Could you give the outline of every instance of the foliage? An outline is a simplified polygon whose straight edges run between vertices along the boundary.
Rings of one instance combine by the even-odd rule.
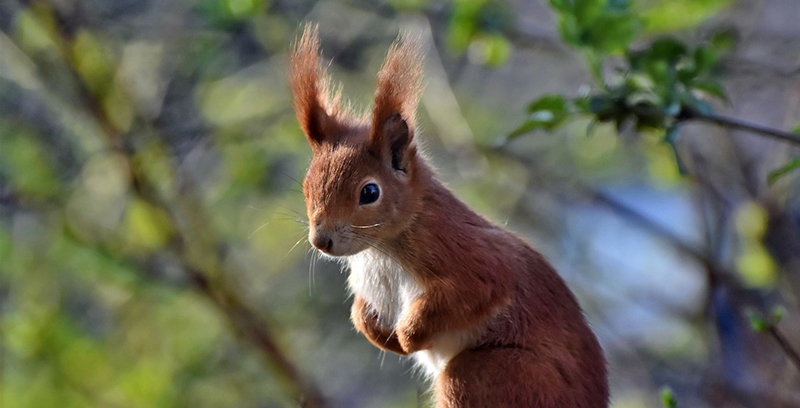
[[[463,52],[469,50],[471,55],[477,62],[491,66],[499,66],[505,63],[509,57],[511,50],[511,45],[506,35],[512,25],[514,19],[505,3],[495,0],[459,0],[453,2],[451,15],[448,24],[448,45],[454,52]]]
[[[774,329],[774,328],[780,321],[785,313],[785,309],[779,306],[773,308],[768,317],[766,317],[752,309],[746,310],[746,315],[752,329],[758,332],[766,332]]]
[[[653,130],[663,133],[663,141],[673,149],[678,169],[685,175],[686,167],[678,153],[679,124],[696,119],[713,118],[715,113],[711,101],[729,102],[720,81],[719,59],[732,49],[735,42],[734,35],[724,30],[693,46],[675,37],[662,37],[652,40],[644,47],[634,45],[644,26],[657,31],[662,27],[657,21],[668,20],[669,12],[657,19],[655,11],[672,7],[685,12],[687,6],[678,2],[662,3],[641,16],[636,13],[633,4],[626,0],[549,0],[559,18],[559,27],[563,41],[583,51],[599,92],[572,99],[557,95],[545,95],[530,103],[526,120],[508,135],[509,140],[537,129],[552,130],[574,117],[589,116],[595,121],[613,123],[619,133],[629,127],[638,131]],[[783,176],[800,167],[800,159],[795,159],[770,173],[767,181],[771,184]],[[704,1],[695,3],[697,15],[707,15],[708,11],[726,5],[728,1]],[[604,75],[607,67],[613,67],[614,73]],[[621,53],[622,61],[617,60]]]
[[[629,1],[593,0],[570,1],[550,0],[559,17],[559,26],[564,41],[584,51],[587,57],[587,63],[597,82],[598,92],[576,98],[568,98],[556,95],[546,95],[531,103],[528,108],[528,119],[509,135],[511,139],[539,128],[550,130],[577,116],[589,116],[596,121],[613,123],[619,132],[630,126],[636,130],[660,130],[663,134],[663,140],[673,148],[679,169],[685,168],[677,153],[678,126],[682,122],[702,115],[711,114],[713,110],[707,99],[714,98],[725,101],[726,96],[718,80],[719,75],[718,64],[720,56],[729,49],[731,38],[726,32],[718,33],[707,42],[694,46],[673,37],[657,38],[644,47],[633,46],[642,23]],[[604,75],[605,68],[615,66],[613,74]],[[619,68],[618,54],[623,58]]]
[[[661,399],[662,403],[665,408],[675,408],[678,406],[676,398],[673,390],[669,387],[663,387],[661,391]]]
[[[622,52],[636,36],[640,29],[640,22],[636,17],[630,1],[626,0],[550,0],[550,4],[557,13],[559,20],[559,30],[564,41],[569,44],[600,56]]]

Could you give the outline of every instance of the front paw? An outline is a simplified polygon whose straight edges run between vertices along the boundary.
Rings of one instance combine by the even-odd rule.
[[[397,338],[400,345],[405,352],[409,354],[430,348],[432,343],[431,339],[432,335],[421,328],[420,325],[412,321],[401,321],[398,325],[396,331]]]

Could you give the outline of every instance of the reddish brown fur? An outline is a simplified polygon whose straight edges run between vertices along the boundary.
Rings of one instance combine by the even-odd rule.
[[[348,132],[348,127],[359,120],[354,118],[352,113],[342,108],[340,103],[341,93],[331,94],[331,82],[320,62],[318,28],[312,25],[307,25],[301,38],[297,43],[291,58],[291,86],[293,97],[293,104],[298,118],[304,133],[308,136],[312,147],[318,146],[322,141],[323,134],[330,141],[332,136]]]
[[[395,326],[357,291],[351,314],[354,326],[378,347],[404,355],[430,349],[437,335],[463,329],[475,334],[475,339],[447,363],[435,379],[434,390],[438,408],[517,407],[561,407],[598,408],[608,406],[608,395],[605,362],[599,344],[587,324],[576,299],[548,262],[520,238],[475,214],[436,179],[433,172],[411,143],[402,148],[404,168],[391,167],[392,143],[405,140],[395,124],[407,124],[409,142],[414,134],[414,114],[420,90],[421,65],[415,46],[406,42],[393,46],[380,73],[371,120],[337,116],[327,93],[327,81],[320,65],[316,29],[307,27],[292,57],[292,84],[298,118],[315,151],[304,186],[313,242],[324,242],[328,236],[336,238],[329,250],[333,255],[348,256],[373,247],[396,262],[424,289],[403,313]],[[359,205],[358,192],[369,179],[381,185],[381,200],[372,205]],[[398,112],[405,122],[390,122]],[[322,108],[322,121],[316,116]]]
[[[400,113],[412,131],[412,139],[415,126],[415,117],[417,104],[422,90],[421,84],[422,70],[420,63],[419,47],[415,42],[408,40],[393,44],[388,53],[384,64],[377,76],[378,80],[377,89],[375,95],[375,106],[373,112],[372,129],[376,130],[381,128],[384,119],[395,113]],[[372,137],[377,138],[377,134],[373,133]]]

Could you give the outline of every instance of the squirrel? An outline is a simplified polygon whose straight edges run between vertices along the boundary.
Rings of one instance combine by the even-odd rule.
[[[413,357],[430,378],[437,408],[557,408],[599,408],[608,406],[607,370],[603,352],[574,295],[546,259],[519,237],[475,213],[436,178],[436,174],[416,148],[415,112],[421,93],[422,63],[418,43],[400,38],[392,45],[380,70],[371,114],[359,115],[342,105],[340,92],[331,92],[331,83],[320,57],[318,27],[308,24],[291,52],[290,86],[298,120],[314,154],[303,184],[309,223],[309,241],[319,251],[331,257],[346,258],[349,265],[348,285],[354,299],[351,311],[352,323],[371,343],[381,349]]]

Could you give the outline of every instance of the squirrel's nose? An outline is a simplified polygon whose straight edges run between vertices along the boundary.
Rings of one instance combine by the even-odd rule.
[[[321,251],[327,253],[331,251],[333,246],[333,241],[329,234],[319,232],[315,230],[310,238],[312,245]]]

